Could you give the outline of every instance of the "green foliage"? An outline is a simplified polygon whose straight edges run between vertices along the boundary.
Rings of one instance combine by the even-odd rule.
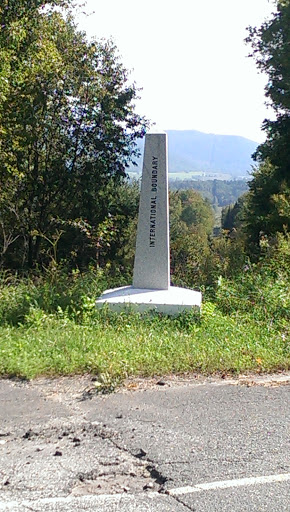
[[[283,232],[289,228],[290,180],[289,170],[290,166],[290,150],[289,146],[290,130],[290,13],[290,4],[288,0],[283,2],[277,1],[277,10],[271,19],[262,24],[260,28],[249,28],[249,35],[246,41],[251,44],[253,49],[252,55],[255,59],[258,67],[268,75],[268,82],[266,86],[266,96],[276,113],[276,121],[265,120],[263,126],[267,136],[266,141],[258,147],[254,157],[259,164],[259,168],[255,171],[253,179],[250,183],[250,190],[247,220],[247,231],[252,242],[258,245],[260,230],[268,236],[274,236],[276,232]]]
[[[171,278],[174,285],[187,287],[196,289],[208,284],[208,280],[210,277],[208,270],[210,255],[210,249],[207,234],[198,232],[189,233],[183,236],[178,237],[171,245],[171,264],[172,274]]]
[[[58,254],[81,267],[86,266],[96,257],[93,242],[104,238],[103,231],[116,227],[111,218],[119,220],[112,212],[115,208],[115,189],[124,179],[127,165],[137,153],[135,139],[144,135],[146,121],[134,112],[134,103],[137,93],[135,85],[129,84],[128,73],[121,63],[115,47],[110,41],[88,42],[84,34],[78,31],[71,16],[62,17],[59,11],[38,9],[39,2],[31,2],[15,20],[10,12],[3,11],[5,29],[0,41],[0,49],[10,63],[0,76],[5,89],[0,101],[1,158],[0,167],[0,206],[2,263],[7,267],[17,268],[48,264],[50,250],[59,232],[63,233],[58,241]],[[108,236],[102,249],[107,250]],[[14,22],[18,27],[14,38]],[[116,239],[112,236],[112,246]],[[31,18],[31,8],[34,14]]]
[[[1,28],[0,37],[0,115],[13,85],[20,78],[24,62],[29,55],[29,48],[33,43],[35,38],[33,33],[38,24],[41,13],[45,8],[48,13],[56,6],[68,9],[72,2],[69,0],[48,0],[44,1],[38,0],[31,0],[24,2],[21,0],[2,0],[0,7],[0,24]],[[5,128],[0,123],[0,132],[5,133]]]
[[[201,314],[194,310],[173,318],[151,312],[144,315],[128,311],[117,314],[95,308],[95,299],[105,289],[130,282],[134,256],[139,190],[138,183],[128,183],[125,178],[127,164],[136,154],[135,139],[144,133],[146,121],[135,114],[134,105],[137,89],[128,83],[128,73],[123,67],[111,42],[89,42],[77,29],[68,10],[64,18],[55,5],[68,9],[72,3],[55,0],[43,4],[38,0],[26,2],[4,0],[0,7],[0,55],[1,59],[0,78],[0,267],[17,269],[36,266],[30,274],[12,274],[3,269],[0,278],[0,375],[16,375],[30,378],[39,375],[90,372],[97,375],[96,392],[108,392],[126,377],[187,372],[213,373],[218,372],[272,371],[290,368],[289,324],[290,294],[289,182],[289,62],[286,58],[289,46],[289,1],[279,2],[277,14],[259,29],[251,29],[249,37],[259,67],[270,75],[266,93],[276,108],[277,120],[264,122],[268,140],[257,149],[256,158],[261,164],[254,172],[248,193],[223,211],[223,232],[213,237],[214,218],[209,199],[216,209],[227,204],[228,194],[234,195],[233,187],[239,190],[237,182],[199,182],[206,199],[193,189],[170,192],[170,216],[172,280],[174,284],[203,289],[204,297]],[[245,231],[260,250],[254,264],[246,254],[249,247]]]
[[[175,284],[191,286],[199,286],[205,282],[206,276],[207,259],[210,251],[208,240],[208,236],[212,233],[214,222],[213,211],[208,201],[204,200],[200,194],[193,190],[181,190],[170,193],[170,207],[171,267],[172,279]]]
[[[193,190],[170,192],[170,226],[171,248],[171,267],[172,279],[175,284],[187,284],[188,286],[204,284],[207,264],[206,254],[210,252],[209,243],[209,237],[213,229],[213,212],[208,202],[202,198],[200,194]],[[120,216],[115,233],[118,240],[119,248],[113,247],[112,251],[108,250],[110,268],[113,273],[116,268],[127,269],[128,283],[131,279],[134,260],[137,224],[137,214],[139,195],[138,183],[133,183],[120,187]],[[123,223],[119,223],[121,218],[125,219]],[[116,202],[118,194],[115,194]]]
[[[290,29],[290,5],[289,1],[282,2],[277,0],[277,9],[272,18],[264,22],[260,28],[250,27],[248,29],[249,35],[246,41],[251,44],[254,52],[250,55],[255,58],[258,68],[268,75],[268,82],[266,86],[266,97],[269,98],[274,109],[278,112],[289,112],[290,104],[290,93],[289,84],[290,68],[289,51]]]
[[[240,228],[243,222],[244,212],[244,206],[247,199],[247,194],[245,194],[238,198],[238,199],[235,203],[228,206],[222,209],[221,226],[223,230],[230,230]]]
[[[245,250],[245,240],[243,232],[239,229],[237,231],[234,227],[230,232],[226,231],[221,232],[218,236],[212,238],[210,244],[210,254],[208,259],[206,280],[204,284],[208,285],[211,290],[216,288],[218,281],[221,276],[228,279],[237,277],[248,260],[248,257]]]
[[[226,229],[213,237],[213,211],[207,201],[202,200],[201,196],[194,190],[184,191],[172,192],[170,196],[170,223],[171,245],[171,276],[173,284],[193,288],[205,288],[215,289],[219,276],[230,278],[240,272],[247,260],[245,248],[245,236],[239,226],[240,222],[239,218],[242,214],[243,197],[233,211],[240,211],[235,221],[235,227],[230,231]]]
[[[264,255],[257,264],[248,263],[239,274],[237,264],[240,240],[223,237],[214,239],[215,247],[210,249],[215,256],[213,276],[218,270],[229,277],[219,277],[217,292],[212,294],[209,302],[204,295],[201,315],[194,311],[170,317],[152,312],[142,314],[126,311],[116,314],[103,307],[102,311],[95,307],[95,298],[106,288],[122,283],[122,275],[117,275],[109,280],[107,271],[100,269],[84,274],[75,271],[69,275],[59,267],[50,269],[47,274],[21,279],[3,272],[0,284],[0,375],[15,375],[30,378],[40,375],[65,375],[75,373],[90,372],[97,375],[96,392],[108,392],[129,376],[145,376],[186,372],[213,373],[219,372],[234,373],[250,371],[274,371],[290,368],[289,322],[290,318],[290,237],[278,235],[275,246],[264,240],[262,248]]]
[[[225,313],[229,314],[238,311],[252,314],[254,318],[260,321],[274,322],[278,320],[282,325],[289,326],[290,316],[290,241],[289,234],[285,239],[282,235],[279,235],[275,246],[270,246],[264,239],[264,257],[256,264],[247,263],[244,267],[242,273],[233,280],[225,280],[220,278],[216,296],[219,305]],[[288,326],[286,330],[288,332]]]
[[[209,201],[211,205],[217,204],[220,207],[226,207],[227,205],[235,203],[241,195],[242,196],[248,189],[248,185],[246,180],[233,180],[229,181],[225,180],[180,180],[176,179],[170,183],[170,190],[181,190],[193,189],[199,192],[203,197]]]
[[[244,213],[245,225],[249,238],[249,244],[253,243],[258,246],[261,236],[265,235],[274,237],[276,232],[287,232],[290,227],[289,223],[290,215],[290,188],[287,184],[286,180],[281,181],[278,176],[277,168],[272,165],[268,159],[254,171],[254,177],[249,186],[249,192],[246,199]]]
[[[213,228],[214,222],[212,209],[208,201],[203,199],[199,193],[192,189],[190,190],[183,190],[171,192],[169,197],[170,203],[170,225],[171,235],[173,239],[181,233],[188,233],[199,229],[207,234],[211,233]]]
[[[2,272],[0,283],[0,325],[17,325],[26,321],[31,312],[38,311],[43,311],[44,314],[54,314],[60,311],[66,311],[68,315],[74,315],[75,318],[81,314],[82,308],[84,301],[84,297],[97,297],[109,284],[113,286],[118,283],[123,281],[120,275],[108,283],[108,277],[106,271],[99,269],[96,271],[92,269],[84,274],[74,270],[71,274],[64,269],[57,268],[47,269],[46,274],[40,274],[25,278],[16,276],[11,276],[6,272]]]
[[[13,375],[30,378],[40,375],[64,375],[88,372],[97,375],[96,392],[108,392],[124,379],[130,376],[149,376],[188,372],[197,372],[207,374],[219,372],[234,373],[250,371],[271,371],[289,368],[290,358],[288,336],[289,323],[271,313],[272,322],[257,315],[255,311],[242,311],[238,303],[226,313],[225,300],[223,296],[230,287],[229,283],[221,284],[223,291],[217,303],[203,302],[201,317],[193,312],[180,315],[174,318],[154,313],[141,314],[132,312],[113,313],[105,309],[101,310],[96,309],[94,301],[95,285],[92,279],[86,290],[87,294],[80,295],[84,287],[81,280],[77,280],[80,290],[68,308],[62,308],[64,293],[55,297],[53,307],[49,312],[50,298],[41,306],[40,299],[44,293],[39,293],[39,300],[31,303],[32,293],[30,288],[30,306],[22,317],[22,322],[17,325],[0,325],[0,374],[6,376]],[[66,293],[72,298],[75,292],[70,291],[66,282]],[[70,286],[75,289],[75,283],[71,280]],[[44,283],[33,286],[43,288]]]

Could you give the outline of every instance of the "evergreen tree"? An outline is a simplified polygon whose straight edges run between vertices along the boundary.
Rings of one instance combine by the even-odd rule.
[[[254,157],[258,164],[258,168],[254,171],[254,177],[249,185],[250,191],[248,199],[246,218],[248,233],[252,242],[258,245],[260,235],[274,236],[278,232],[284,232],[289,229],[290,209],[290,72],[290,0],[277,1],[277,9],[270,20],[266,21],[260,28],[249,28],[249,34],[247,41],[254,48],[251,56],[255,58],[258,68],[268,75],[268,82],[266,86],[266,97],[276,114],[275,121],[265,120],[262,127],[266,133],[266,141],[258,147]]]
[[[241,227],[243,220],[244,205],[246,200],[247,194],[245,194],[238,198],[238,199],[235,203],[228,206],[222,209],[221,226],[223,230],[231,230],[234,228],[236,229]]]

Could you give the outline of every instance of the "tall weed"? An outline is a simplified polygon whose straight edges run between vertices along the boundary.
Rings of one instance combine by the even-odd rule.
[[[216,300],[218,305],[225,313],[242,312],[251,313],[253,317],[260,320],[275,321],[280,321],[284,325],[286,321],[290,321],[290,238],[278,235],[277,243],[274,247],[266,247],[267,251],[264,256],[258,263],[245,265],[242,272],[234,279],[229,280],[220,277],[218,281],[218,286],[216,294]]]
[[[65,311],[72,316],[76,316],[76,311],[83,311],[84,297],[94,299],[101,294],[104,289],[114,286],[117,279],[117,275],[113,278],[108,276],[107,272],[101,269],[94,270],[92,269],[84,274],[77,271],[69,273],[61,269],[55,269],[52,274],[40,275],[34,275],[27,277],[12,276],[6,273],[0,274],[0,325],[17,325],[24,322],[32,307],[41,310],[47,313],[56,313],[60,310]]]

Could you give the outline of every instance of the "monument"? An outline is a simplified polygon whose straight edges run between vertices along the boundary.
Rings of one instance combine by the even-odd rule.
[[[105,291],[96,302],[96,306],[100,307],[107,303],[109,308],[118,311],[130,307],[141,312],[152,310],[173,315],[194,308],[201,308],[201,293],[190,289],[170,286],[170,264],[168,176],[167,137],[165,132],[151,133],[145,135],[145,142],[141,188],[134,269],[133,286],[126,286]]]

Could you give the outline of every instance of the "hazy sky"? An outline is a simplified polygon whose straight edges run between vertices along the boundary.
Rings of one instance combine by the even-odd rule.
[[[264,106],[264,86],[267,78],[258,73],[253,59],[246,58],[250,48],[243,41],[247,34],[246,29],[247,25],[258,26],[274,11],[273,1],[264,0],[179,0],[175,2],[168,0],[87,0],[86,12],[95,12],[89,17],[78,15],[80,27],[86,30],[89,36],[113,38],[126,68],[132,70],[131,78],[142,90],[136,108],[137,112],[145,115],[161,129],[193,129],[210,133],[240,135],[259,142],[263,140],[264,136],[260,129],[263,118],[271,116],[271,111]]]

